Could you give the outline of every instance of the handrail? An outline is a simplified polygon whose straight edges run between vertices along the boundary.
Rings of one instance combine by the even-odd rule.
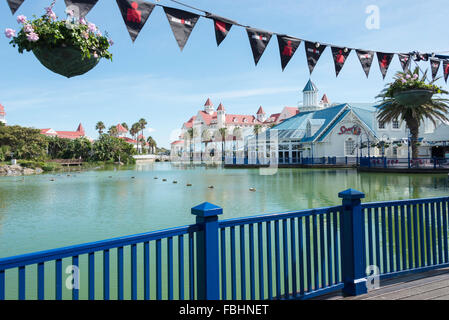
[[[263,222],[280,220],[292,218],[302,217],[322,214],[333,210],[337,211],[342,209],[342,206],[328,206],[330,207],[325,207],[313,209],[308,209],[297,211],[279,213],[258,215],[240,218],[235,218],[223,220],[219,220],[219,227],[224,228],[242,225],[249,224],[259,223]]]
[[[410,199],[400,200],[386,201],[376,202],[362,203],[362,208],[380,208],[392,206],[411,205],[417,204],[421,204],[437,202],[445,201],[449,200],[449,197],[433,197],[435,198],[430,198]]]
[[[186,226],[155,231],[120,237],[77,245],[68,246],[54,249],[30,253],[4,258],[0,258],[0,270],[4,270],[22,266],[71,257],[83,254],[121,247],[134,244],[177,236],[199,231],[201,229],[199,225],[186,225]]]

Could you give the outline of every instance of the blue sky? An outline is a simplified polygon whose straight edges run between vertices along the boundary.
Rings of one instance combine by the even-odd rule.
[[[254,63],[246,31],[242,28],[234,26],[228,36],[217,49],[212,20],[200,18],[183,52],[179,50],[162,8],[156,7],[135,43],[131,41],[114,0],[100,0],[87,17],[110,35],[116,44],[112,47],[113,62],[103,61],[92,71],[80,77],[66,79],[45,69],[31,53],[19,54],[2,34],[5,28],[19,29],[16,19],[17,15],[41,15],[51,0],[26,0],[14,17],[5,2],[0,0],[0,28],[2,32],[0,40],[0,103],[6,107],[8,123],[39,128],[52,128],[56,130],[74,130],[81,121],[90,137],[96,138],[95,123],[100,120],[108,126],[122,122],[133,123],[143,117],[147,119],[150,128],[146,135],[152,134],[160,146],[168,147],[174,130],[178,128],[201,108],[209,96],[216,107],[221,101],[229,113],[255,114],[261,104],[267,113],[279,112],[284,106],[295,106],[302,98],[301,91],[309,77],[303,43],[283,73],[281,69],[277,40],[274,36],[256,68]],[[435,0],[431,2],[404,0],[365,1],[361,0],[322,1],[310,0],[260,0],[224,1],[184,0],[189,4],[254,27],[310,40],[344,46],[390,52],[437,52],[449,50],[446,1]],[[349,57],[338,78],[335,75],[330,49],[326,48],[311,77],[320,90],[320,94],[326,93],[332,102],[373,102],[377,94],[400,68],[398,58],[394,58],[384,82],[376,59],[367,80],[354,51]],[[380,29],[368,30],[364,24],[367,18],[366,7],[373,4],[380,8]],[[64,0],[58,0],[55,11],[60,17],[64,16]],[[161,0],[159,4],[183,8],[167,0]],[[424,61],[422,68],[429,68],[429,63]],[[438,84],[448,88],[442,79]]]

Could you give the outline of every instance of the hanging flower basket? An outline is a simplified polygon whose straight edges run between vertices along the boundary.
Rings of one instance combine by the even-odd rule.
[[[36,57],[45,67],[54,72],[69,78],[87,73],[89,71],[95,67],[99,62],[101,58],[83,58],[82,52],[78,49],[73,47],[60,47],[58,48],[37,48],[33,49],[33,52]]]
[[[399,72],[395,78],[395,81],[389,85],[382,97],[394,99],[398,104],[406,106],[419,106],[430,102],[434,94],[442,93],[441,88],[432,83],[436,80],[426,84],[426,72],[420,80],[419,75],[419,70],[417,67],[415,71]]]
[[[417,106],[422,105],[431,100],[434,93],[432,90],[422,89],[414,89],[416,90],[411,90],[399,92],[393,95],[395,99],[399,104],[404,105]]]
[[[17,17],[17,22],[22,25],[22,29],[16,34],[16,31],[12,29],[6,29],[5,33],[6,37],[11,38],[10,44],[17,48],[20,53],[27,51],[32,51],[41,64],[52,71],[68,78],[84,74],[93,69],[103,57],[112,61],[112,55],[108,50],[113,43],[107,36],[103,36],[96,26],[92,23],[87,22],[84,18],[74,17],[73,12],[67,12],[68,16],[66,20],[58,20],[52,9],[55,3],[54,0],[50,7],[46,9],[46,14],[29,22],[25,16],[21,15]]]

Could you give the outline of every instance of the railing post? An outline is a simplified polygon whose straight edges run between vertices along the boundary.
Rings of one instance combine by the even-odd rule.
[[[365,197],[365,194],[353,189],[348,189],[337,194],[342,200],[343,211],[341,217],[340,225],[341,231],[341,251],[342,273],[342,279],[344,283],[343,292],[348,295],[359,295],[367,292],[365,267],[366,267],[365,257],[364,218],[361,206],[361,199]]]
[[[217,300],[220,298],[219,287],[219,240],[218,217],[223,212],[222,208],[207,202],[205,202],[191,209],[191,213],[196,216],[196,223],[200,225],[201,229],[197,234],[196,246],[197,252],[197,298],[200,300]]]

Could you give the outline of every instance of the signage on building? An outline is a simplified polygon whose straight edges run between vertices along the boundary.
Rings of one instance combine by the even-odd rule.
[[[356,125],[355,125],[352,127],[348,128],[344,126],[341,126],[340,129],[339,135],[345,134],[360,135],[361,133],[361,128]]]

